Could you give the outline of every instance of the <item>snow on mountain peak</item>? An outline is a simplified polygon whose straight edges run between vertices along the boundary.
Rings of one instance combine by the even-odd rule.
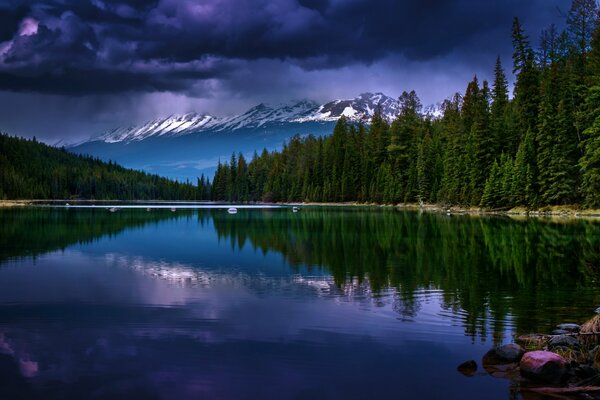
[[[217,117],[207,114],[201,114],[193,112],[181,115],[174,115],[153,120],[144,124],[118,128],[109,131],[92,140],[100,140],[108,143],[138,141],[153,137],[172,137],[201,132],[230,132],[242,129],[259,129],[274,124],[315,122],[319,123],[336,122],[342,115],[354,122],[369,122],[377,109],[379,108],[384,119],[391,122],[399,113],[399,101],[380,92],[372,93],[366,92],[352,99],[337,99],[321,105],[311,100],[298,100],[282,104],[272,105],[265,103],[260,103],[241,114],[227,117]],[[425,107],[423,114],[437,119],[442,114],[439,104]]]
[[[321,106],[313,113],[301,118],[297,119],[296,122],[320,121],[336,121],[339,117],[343,115],[354,121],[369,122],[377,109],[379,107],[384,118],[391,122],[397,116],[399,109],[399,105],[397,100],[382,93],[371,93],[367,92],[361,94],[353,99],[348,99],[344,100],[340,99],[329,102]]]
[[[178,136],[186,133],[192,130],[199,130],[209,125],[215,120],[215,117],[208,115],[203,115],[195,113],[190,113],[182,115],[172,115],[165,118],[153,120],[145,124],[118,128],[109,131],[102,135],[99,139],[108,143],[128,141],[139,141],[150,137],[169,136]]]

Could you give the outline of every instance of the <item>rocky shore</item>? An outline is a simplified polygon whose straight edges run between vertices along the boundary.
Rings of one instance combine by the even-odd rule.
[[[497,378],[511,380],[524,399],[536,399],[549,397],[568,398],[600,399],[600,314],[581,325],[569,323],[558,325],[551,334],[530,334],[517,337],[515,342],[492,348],[483,356],[481,363],[484,373]],[[479,375],[478,364],[475,360],[468,360],[458,366],[457,371],[468,377]]]

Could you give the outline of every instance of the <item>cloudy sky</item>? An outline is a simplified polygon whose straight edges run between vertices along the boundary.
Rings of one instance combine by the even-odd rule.
[[[403,90],[415,89],[425,104],[435,103],[464,88],[473,74],[489,79],[497,55],[501,56],[507,71],[511,69],[511,47],[510,30],[513,17],[519,16],[534,45],[541,30],[552,23],[562,26],[571,0],[144,0],[0,0],[0,131],[26,136],[35,136],[51,143],[61,139],[78,140],[97,134],[108,128],[139,122],[165,115],[193,111],[224,115],[240,112],[259,102],[273,103],[306,98],[318,101],[354,97],[364,91],[381,91],[396,98]]]

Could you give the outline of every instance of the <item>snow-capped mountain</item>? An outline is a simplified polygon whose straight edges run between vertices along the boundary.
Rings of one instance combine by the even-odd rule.
[[[262,103],[241,114],[227,117],[218,117],[206,114],[191,113],[156,119],[141,125],[115,128],[91,140],[109,143],[139,141],[153,137],[174,137],[203,132],[233,132],[243,129],[258,129],[262,127],[292,123],[304,123],[309,122],[322,123],[335,122],[343,115],[352,121],[359,122],[369,122],[375,111],[379,106],[383,116],[390,121],[398,114],[399,106],[397,100],[381,93],[364,93],[353,99],[345,100],[336,100],[320,105],[313,101],[305,100],[274,106]]]
[[[192,131],[198,131],[214,122],[215,118],[209,115],[201,115],[194,113],[191,113],[178,116],[171,116],[166,118],[153,120],[143,125],[117,128],[107,132],[95,139],[110,143],[138,140],[142,140],[151,137],[156,136],[160,137],[177,136]]]
[[[305,117],[296,118],[295,122],[318,121],[336,121],[343,115],[351,120],[366,122],[370,121],[378,106],[384,118],[391,122],[398,114],[399,110],[399,104],[397,100],[381,93],[364,93],[353,99],[349,100],[335,100],[320,106],[313,112]]]
[[[113,160],[124,166],[183,180],[194,180],[203,173],[211,177],[219,160],[229,159],[232,153],[242,153],[249,158],[256,152],[280,149],[293,135],[308,135],[323,136],[331,134],[338,119],[343,115],[352,121],[368,123],[378,108],[384,118],[391,122],[399,112],[398,100],[380,93],[364,93],[352,99],[336,100],[321,104],[306,100],[277,105],[260,104],[241,114],[225,117],[194,113],[159,118],[140,125],[113,129],[87,141],[69,147],[70,151],[79,154],[88,154],[106,161]],[[423,114],[433,119],[441,115],[439,105],[425,107]]]
[[[422,113],[424,115],[433,119],[437,119],[442,117],[443,115],[443,109],[442,104],[443,103],[439,102],[438,103],[429,105],[423,108]]]

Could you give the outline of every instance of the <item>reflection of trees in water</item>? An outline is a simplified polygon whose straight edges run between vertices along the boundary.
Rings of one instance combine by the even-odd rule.
[[[484,337],[491,332],[496,340],[501,340],[508,326],[516,326],[518,332],[542,332],[567,319],[577,322],[588,317],[600,303],[600,295],[589,289],[597,284],[600,273],[600,225],[583,221],[558,223],[541,220],[515,221],[505,218],[475,218],[369,209],[306,209],[294,214],[286,210],[242,210],[236,215],[229,215],[220,210],[204,211],[178,210],[177,214],[166,210],[122,210],[111,214],[105,209],[32,209],[0,210],[0,262],[12,257],[32,256],[65,248],[71,244],[92,242],[102,237],[116,235],[126,229],[135,228],[173,218],[197,218],[199,224],[210,229],[214,226],[220,239],[230,242],[233,249],[250,245],[264,253],[274,251],[282,254],[293,269],[325,270],[341,290],[348,291],[357,285],[366,285],[374,301],[387,288],[394,288],[393,308],[405,319],[413,319],[421,311],[423,299],[419,291],[431,289],[440,290],[444,309],[461,318],[467,334]],[[576,309],[580,314],[570,314]]]
[[[581,307],[587,304],[591,312],[597,305],[598,298],[585,289],[596,285],[600,270],[600,225],[585,221],[559,223],[542,220],[515,221],[505,218],[450,217],[436,214],[352,209],[338,210],[325,209],[305,210],[295,214],[283,211],[242,212],[233,217],[216,212],[212,213],[213,221],[220,238],[231,241],[232,247],[243,247],[247,240],[256,250],[281,252],[292,267],[325,268],[342,288],[350,277],[360,280],[367,278],[373,292],[377,293],[388,287],[395,288],[399,299],[394,306],[403,317],[412,318],[419,312],[421,299],[415,294],[424,288],[432,287],[443,290],[443,307],[463,316],[467,335],[486,337],[490,330],[496,341],[501,340],[508,323],[513,320],[518,332],[530,332],[550,327],[568,315],[565,304]]]
[[[65,248],[71,245],[90,243],[106,236],[110,237],[118,234],[128,228],[138,228],[150,223],[155,223],[170,218],[180,217],[183,211],[176,214],[172,213],[168,210],[153,210],[149,213],[144,210],[122,209],[117,212],[111,213],[104,208],[92,209],[41,208],[27,208],[23,209],[0,209],[0,262],[10,258],[30,256],[34,257],[40,254]]]

